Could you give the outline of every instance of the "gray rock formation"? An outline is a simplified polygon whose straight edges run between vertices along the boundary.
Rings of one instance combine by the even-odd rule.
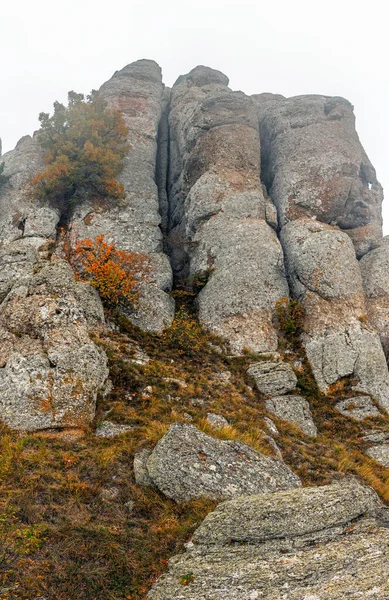
[[[301,485],[299,478],[281,461],[254,451],[249,445],[236,441],[222,441],[209,436],[190,425],[175,423],[158,443],[147,460],[147,473],[156,487],[167,496],[178,502],[184,502],[193,498],[206,497],[215,499],[230,498],[238,495],[258,493],[292,488]],[[138,464],[135,469],[139,472]]]
[[[104,319],[100,298],[88,284],[75,283],[72,268],[64,261],[59,260],[51,263],[44,261],[35,264],[34,274],[19,280],[0,306],[0,418],[12,428],[33,431],[51,428],[84,427],[90,424],[94,417],[97,394],[101,391],[108,376],[107,361],[105,354],[99,350],[89,337],[89,329]]]
[[[125,67],[114,74],[112,78],[100,88],[99,93],[107,102],[109,107],[122,111],[129,133],[130,150],[126,158],[124,168],[119,178],[125,189],[126,197],[122,204],[111,207],[104,205],[86,203],[78,207],[72,219],[71,230],[74,238],[93,238],[97,235],[104,234],[107,240],[114,242],[118,249],[145,254],[149,257],[152,269],[149,282],[142,285],[139,310],[129,315],[133,322],[145,330],[159,332],[172,321],[174,313],[174,301],[168,294],[172,285],[172,273],[168,258],[163,252],[162,232],[160,228],[161,218],[158,201],[158,191],[156,182],[157,146],[158,127],[161,118],[164,89],[160,68],[154,61],[140,60]]]
[[[289,294],[284,272],[282,251],[276,234],[266,220],[274,225],[274,209],[269,198],[264,196],[260,178],[260,148],[257,119],[252,100],[240,92],[233,92],[227,87],[228,79],[221,73],[205,67],[197,67],[179,79],[173,87],[169,120],[170,124],[170,172],[169,176],[170,232],[169,238],[173,268],[178,279],[188,279],[191,284],[199,280],[206,282],[198,297],[199,318],[205,326],[229,340],[234,351],[240,353],[245,346],[258,352],[277,350],[277,336],[272,320],[276,300]]]
[[[265,401],[266,409],[273,414],[284,420],[296,425],[308,436],[317,437],[317,429],[311,413],[308,401],[304,398],[300,396],[294,396],[288,395],[286,396],[282,396],[274,397]]]
[[[382,237],[381,205],[383,196],[381,187],[377,180],[375,171],[361,145],[355,129],[355,119],[352,105],[344,98],[313,95],[285,99],[268,95],[253,96],[259,112],[262,150],[263,177],[272,199],[277,206],[282,228],[288,221],[309,217],[338,227],[346,232],[354,242],[357,254],[361,256],[370,250],[377,239]]]
[[[383,347],[387,356],[389,355],[389,245],[384,245],[373,250],[364,256],[360,261],[360,265],[366,302],[367,313],[371,323],[379,333]]]
[[[355,375],[360,381],[354,390],[370,394],[376,398],[384,409],[389,409],[389,376],[385,358],[378,334],[367,322],[363,285],[359,266],[352,243],[349,237],[338,228],[307,218],[291,221],[286,224],[281,233],[292,294],[301,302],[305,310],[302,340],[316,380],[320,389],[326,393],[329,386],[341,378],[350,375]]]
[[[286,394],[292,392],[296,389],[297,379],[292,367],[289,364],[282,361],[273,362],[267,361],[261,361],[251,365],[247,371],[248,374],[254,378],[257,389],[262,393],[270,396]]]
[[[29,184],[31,179],[43,166],[42,152],[36,140],[26,135],[18,143],[15,149],[5,154],[2,158],[4,165],[4,172],[7,177],[7,182],[0,187],[0,303],[19,278],[32,273],[33,265],[39,256],[45,256],[56,237],[56,228],[59,218],[58,212],[51,207],[34,204],[31,198]]]
[[[381,524],[379,501],[373,491],[354,482],[346,484],[292,490],[270,494],[237,498],[219,505],[214,513],[210,513],[193,537],[193,543],[187,546],[187,552],[172,559],[169,564],[169,573],[162,576],[149,593],[148,600],[256,600],[263,597],[269,600],[342,600],[346,598],[373,598],[377,600],[386,600],[389,593],[389,530]]]
[[[376,417],[380,416],[380,412],[374,404],[369,396],[360,396],[358,397],[348,398],[340,402],[335,405],[336,410],[337,410],[345,416],[353,418],[359,421],[363,420],[370,417]]]

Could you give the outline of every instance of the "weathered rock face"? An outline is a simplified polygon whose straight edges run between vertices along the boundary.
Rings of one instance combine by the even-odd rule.
[[[138,457],[135,469],[138,474],[138,481],[150,483],[144,475],[144,459],[147,459],[146,468],[148,477],[155,486],[167,496],[178,502],[183,502],[193,498],[206,497],[214,499],[229,498],[239,495],[292,488],[301,485],[299,478],[281,461],[254,451],[249,445],[236,441],[221,441],[207,435],[190,425],[174,423],[149,456],[145,452]]]
[[[26,238],[38,238],[51,239],[55,238],[56,228],[59,218],[56,210],[46,206],[40,206],[33,203],[29,194],[29,180],[44,167],[41,150],[36,140],[26,135],[18,143],[15,149],[5,154],[1,159],[5,166],[5,173],[9,179],[0,189],[0,240],[3,244]]]
[[[0,418],[12,428],[33,431],[50,428],[87,427],[94,417],[97,394],[102,389],[108,374],[106,357],[91,340],[88,332],[89,328],[103,322],[104,316],[100,300],[94,289],[87,284],[76,283],[70,266],[64,261],[58,260],[51,263],[43,261],[34,265],[34,274],[21,278],[0,306]]]
[[[160,331],[172,321],[174,313],[174,301],[168,294],[172,285],[172,273],[168,258],[162,251],[161,215],[159,211],[158,192],[156,181],[157,146],[158,127],[161,118],[164,89],[160,68],[154,61],[140,60],[125,67],[114,74],[112,78],[100,88],[100,94],[107,102],[109,107],[122,111],[129,133],[130,150],[126,158],[124,168],[119,178],[125,189],[126,197],[122,204],[111,207],[100,205],[84,204],[77,209],[72,220],[71,227],[73,236],[79,238],[93,238],[102,233],[107,239],[114,242],[119,249],[148,255],[152,270],[149,282],[142,287],[139,310],[129,318],[137,325],[148,331]]]
[[[355,483],[342,486],[337,484],[316,488],[299,489],[255,496],[237,498],[219,505],[214,513],[209,515],[194,535],[193,544],[189,544],[186,553],[171,560],[169,573],[160,578],[148,595],[149,600],[167,600],[173,598],[184,600],[240,600],[265,598],[271,600],[286,598],[290,600],[340,600],[346,597],[384,600],[388,597],[389,555],[389,530],[381,525],[379,503],[374,492]],[[181,583],[189,573],[192,577],[186,586]]]
[[[338,228],[310,219],[300,219],[290,222],[282,229],[281,235],[292,294],[303,304],[305,311],[303,342],[317,383],[325,393],[329,386],[341,378],[350,375],[354,375],[360,380],[355,389],[373,395],[385,409],[389,409],[389,377],[385,358],[378,334],[367,324],[365,300],[360,270],[350,238]]]
[[[357,254],[361,256],[370,250],[376,240],[382,237],[381,205],[383,196],[381,187],[377,180],[375,171],[361,145],[355,130],[355,119],[352,105],[343,98],[310,95],[285,99],[265,95],[254,97],[259,111],[264,177],[270,194],[278,209],[281,226],[285,225],[288,221],[306,217],[312,217],[346,231],[354,242]]]
[[[286,394],[295,390],[297,382],[297,378],[291,366],[281,360],[276,362],[267,361],[263,361],[250,365],[247,373],[254,378],[256,386],[261,393],[268,395]]]
[[[18,143],[15,149],[5,154],[1,159],[4,164],[4,173],[8,177],[8,181],[0,187],[0,302],[2,301],[19,278],[32,273],[33,266],[38,257],[46,255],[50,246],[54,244],[59,216],[57,211],[51,207],[34,204],[29,193],[29,181],[43,167],[42,152],[36,140],[26,135]]]
[[[387,357],[389,353],[389,245],[383,245],[373,250],[367,254],[360,260],[360,264],[366,301],[367,311],[371,323],[378,332]]]
[[[361,421],[367,418],[372,417],[378,417],[381,413],[373,403],[370,397],[366,396],[358,396],[360,397],[349,398],[341,401],[336,404],[335,408],[345,416]]]
[[[317,429],[312,416],[308,402],[303,397],[287,395],[285,396],[279,396],[266,400],[265,405],[268,411],[282,419],[298,426],[305,434],[313,437],[317,437]]]
[[[190,282],[199,278],[208,281],[198,297],[199,316],[202,323],[211,330],[226,337],[231,343],[234,351],[239,352],[245,347],[258,351],[269,351],[277,349],[277,336],[272,323],[272,316],[276,300],[289,294],[284,272],[282,251],[276,235],[267,222],[274,224],[275,212],[270,200],[264,196],[260,179],[260,148],[257,119],[252,100],[240,92],[232,92],[227,86],[229,80],[220,72],[204,67],[197,67],[192,71],[179,79],[173,87],[169,120],[170,124],[170,163],[169,186],[170,216],[170,245],[173,268],[178,279],[189,278]]]

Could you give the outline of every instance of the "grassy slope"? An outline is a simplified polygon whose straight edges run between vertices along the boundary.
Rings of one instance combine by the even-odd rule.
[[[184,311],[179,311],[172,328],[162,336],[148,335],[132,328],[123,318],[120,322],[121,332],[97,333],[95,339],[108,353],[114,387],[110,396],[98,404],[97,423],[109,412],[108,419],[132,425],[134,431],[113,440],[98,439],[91,430],[83,438],[70,442],[58,436],[36,435],[21,436],[4,428],[0,429],[0,600],[32,600],[40,598],[50,600],[139,600],[144,598],[152,583],[166,567],[168,558],[180,550],[204,517],[215,506],[213,502],[201,500],[178,506],[151,489],[136,487],[131,465],[134,453],[142,448],[153,447],[173,421],[190,421],[202,430],[224,439],[239,439],[268,454],[273,452],[266,439],[263,418],[266,414],[262,397],[253,390],[245,369],[256,357],[231,358],[220,342],[202,331],[197,322]],[[333,407],[337,398],[352,395],[350,381],[345,380],[333,389],[329,397],[319,395],[292,327],[284,339],[281,350],[288,360],[301,360],[302,366],[298,372],[300,393],[308,398],[319,432],[318,439],[308,438],[296,428],[274,418],[281,435],[275,437],[285,460],[307,485],[324,484],[340,473],[354,473],[365,479],[385,500],[389,502],[389,472],[363,454],[362,432],[369,428],[389,429],[389,419],[383,417],[361,425],[336,413]],[[222,413],[231,425],[218,432],[211,430],[205,419],[206,412]],[[138,365],[131,361],[134,350],[133,342],[138,343],[151,359],[146,365]]]

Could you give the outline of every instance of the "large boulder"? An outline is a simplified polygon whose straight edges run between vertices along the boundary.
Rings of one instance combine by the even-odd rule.
[[[298,489],[233,499],[218,506],[215,512],[210,514],[193,536],[193,543],[187,545],[187,552],[170,560],[168,573],[162,576],[149,593],[148,600],[168,600],[175,598],[182,600],[255,600],[262,598],[269,600],[342,600],[346,598],[372,598],[376,600],[386,600],[389,593],[389,532],[381,516],[384,510],[373,491],[354,482],[343,485],[335,484],[316,488]]]
[[[282,228],[288,221],[306,217],[312,217],[329,224],[336,225],[350,236],[354,243],[358,257],[372,249],[376,240],[382,237],[382,226],[381,207],[383,197],[382,188],[377,180],[375,171],[362,146],[355,130],[355,118],[352,105],[344,98],[315,95],[293,97],[287,99],[269,95],[253,97],[258,108],[263,159],[263,176],[270,194],[278,209]]]
[[[354,376],[359,380],[354,390],[374,396],[385,410],[389,410],[389,376],[384,353],[377,332],[370,327],[366,315],[366,308],[361,273],[350,238],[336,227],[310,219],[300,219],[286,224],[281,232],[281,236],[292,293],[305,309],[302,340],[316,380],[321,391],[327,392],[330,386],[343,377]]]
[[[174,301],[169,295],[172,285],[172,273],[168,258],[163,252],[163,243],[160,225],[161,221],[156,180],[158,127],[161,118],[164,89],[160,68],[154,61],[140,60],[125,67],[113,75],[111,79],[102,85],[99,91],[100,96],[106,100],[109,107],[121,111],[129,131],[129,151],[118,181],[124,186],[126,197],[124,201],[110,206],[99,202],[85,203],[77,207],[70,224],[70,228],[73,239],[93,238],[102,234],[120,250],[145,254],[148,258],[151,270],[148,283],[142,284],[138,311],[128,315],[135,324],[148,331],[160,332],[171,323],[174,315]]]
[[[246,347],[257,352],[277,350],[277,337],[272,320],[276,300],[288,295],[288,288],[284,272],[282,251],[277,236],[267,221],[275,226],[275,208],[268,197],[264,195],[260,178],[260,147],[257,118],[253,101],[241,92],[233,92],[227,86],[229,81],[221,72],[205,67],[196,67],[187,75],[180,77],[172,89],[170,113],[170,168],[169,177],[170,227],[169,242],[172,264],[177,278],[189,285],[201,281],[206,284],[197,298],[200,321],[209,329],[229,340],[234,352],[239,353]]]
[[[292,488],[301,485],[299,478],[281,461],[257,452],[247,444],[236,441],[222,441],[207,435],[190,425],[174,423],[147,458],[147,475],[155,486],[167,496],[178,502],[184,502],[193,498],[206,497],[214,499],[224,499],[245,494],[251,494]]]
[[[102,389],[108,376],[107,359],[104,353],[94,344],[89,335],[91,329],[103,323],[104,315],[99,297],[88,284],[75,282],[72,270],[65,261],[58,260],[51,262],[43,261],[34,264],[34,273],[19,280],[0,306],[0,419],[14,429],[34,431],[52,428],[83,428],[89,425],[94,418],[97,395]]]

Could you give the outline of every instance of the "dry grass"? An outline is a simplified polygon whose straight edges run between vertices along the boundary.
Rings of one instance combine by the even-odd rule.
[[[215,506],[213,502],[201,500],[178,506],[153,490],[135,486],[131,462],[138,449],[153,447],[173,421],[190,422],[204,431],[222,439],[238,439],[267,454],[274,452],[266,439],[263,417],[267,415],[262,397],[254,391],[245,369],[256,358],[249,355],[239,358],[229,357],[221,342],[205,333],[191,315],[182,310],[172,329],[159,337],[143,333],[121,318],[121,333],[96,334],[95,340],[107,351],[114,388],[110,396],[98,404],[97,422],[105,418],[134,426],[132,432],[113,440],[100,439],[91,431],[83,438],[73,442],[36,435],[19,436],[2,427],[0,433],[0,600],[33,600],[42,597],[52,600],[143,600],[152,583],[166,567],[168,558],[181,550],[203,518]],[[323,484],[345,474],[355,474],[374,487],[384,500],[389,501],[389,471],[364,455],[361,437],[368,424],[360,424],[336,412],[333,407],[338,398],[352,395],[352,381],[345,380],[333,388],[328,398],[318,392],[299,343],[284,338],[282,348],[289,360],[299,359],[304,363],[299,372],[299,392],[309,400],[319,434],[315,440],[306,436],[298,429],[272,416],[280,432],[276,439],[285,460],[307,485]],[[212,430],[205,417],[207,412],[214,412],[227,418],[229,426],[217,431]],[[150,361],[143,365],[132,362],[135,342],[150,356]],[[371,427],[389,430],[389,419],[371,419]]]

